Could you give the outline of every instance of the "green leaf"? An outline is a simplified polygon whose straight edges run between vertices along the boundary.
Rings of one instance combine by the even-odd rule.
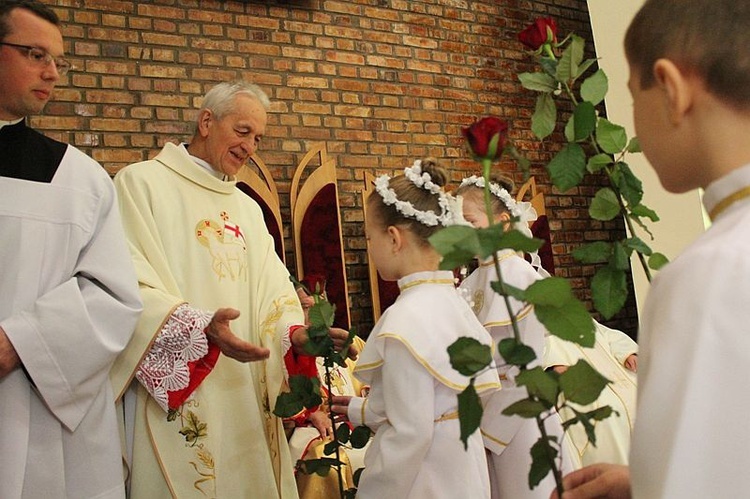
[[[461,337],[450,345],[447,350],[449,355],[451,366],[457,371],[465,376],[472,376],[484,369],[492,362],[492,350],[490,346],[481,343],[475,339],[467,337]]]
[[[550,445],[550,442],[541,437],[534,444],[531,449],[532,465],[529,472],[528,479],[528,484],[531,490],[538,485],[552,470],[558,452],[556,448]]]
[[[632,216],[639,217],[643,217],[647,218],[653,222],[659,221],[659,218],[655,211],[641,204],[639,204],[629,209]]]
[[[630,267],[630,258],[631,250],[624,245],[620,241],[616,241],[613,245],[613,251],[611,255],[609,260],[610,266],[616,269],[621,270],[628,270]]]
[[[579,261],[586,264],[597,263],[608,261],[612,250],[611,244],[603,241],[598,241],[593,243],[589,243],[575,249],[572,253],[574,258]]]
[[[629,206],[636,206],[640,204],[643,196],[643,188],[642,183],[633,173],[627,164],[623,162],[616,162],[612,175],[612,181],[619,190],[624,199],[626,200]]]
[[[526,386],[529,395],[543,401],[549,409],[556,404],[559,393],[559,388],[557,378],[544,370],[544,369],[538,366],[535,368],[521,371],[515,378],[517,386]]]
[[[644,255],[648,256],[652,254],[651,248],[644,242],[639,238],[634,236],[623,241],[623,244],[628,248]]]
[[[545,57],[539,59],[539,63],[545,73],[553,77],[557,76],[556,75],[558,63],[557,59],[553,59]]]
[[[627,145],[627,135],[624,127],[612,123],[606,119],[600,118],[598,121],[596,133],[597,142],[604,152],[611,154],[616,154],[621,152]]]
[[[575,117],[571,114],[565,126],[564,131],[564,135],[568,143],[576,142],[575,135]]]
[[[517,366],[525,366],[537,358],[534,349],[518,341],[514,338],[505,338],[498,343],[497,347],[499,353],[506,363]]]
[[[531,400],[527,398],[518,401],[505,408],[502,412],[503,415],[517,415],[523,418],[529,419],[530,418],[534,418],[544,413],[548,409],[542,402],[535,400]]]
[[[299,398],[293,394],[288,392],[282,392],[277,398],[273,413],[280,418],[288,418],[294,416],[303,410],[304,406]]]
[[[451,270],[460,266],[467,264],[480,253],[481,249],[476,229],[466,226],[456,225],[439,230],[428,239],[430,243],[443,258],[439,268],[446,270]]]
[[[597,59],[588,59],[582,62],[579,66],[578,71],[575,77],[576,79],[583,75],[593,64],[597,62]]]
[[[320,396],[320,383],[317,377],[312,378],[302,375],[295,375],[289,377],[289,392],[282,392],[277,398],[273,413],[282,418],[287,418],[295,415],[305,408],[311,408],[321,404],[322,400]]]
[[[313,474],[313,473],[323,477],[327,476],[329,474],[331,467],[338,466],[343,463],[333,458],[318,458],[320,459],[299,460],[297,463],[297,469],[308,475]]]
[[[336,448],[339,447],[340,443],[335,439],[325,444],[323,451],[323,454],[328,456],[335,455],[336,451]],[[340,425],[343,426],[347,426],[345,425]]]
[[[531,130],[539,139],[543,139],[550,135],[554,129],[556,122],[556,106],[552,95],[548,93],[542,93],[537,97],[535,110],[531,120]]]
[[[499,251],[503,249],[512,249],[519,252],[529,252],[538,250],[544,242],[539,239],[529,238],[516,229],[505,231],[500,223],[487,228],[477,229],[477,237],[479,241],[479,247],[478,256],[483,259],[496,254]]]
[[[354,472],[353,477],[353,481],[355,486],[358,486],[361,475],[364,470],[364,468],[359,468]]]
[[[613,160],[611,156],[607,154],[602,153],[593,156],[589,158],[586,168],[591,173],[595,173],[601,170],[607,166],[613,164]]]
[[[470,384],[458,395],[458,405],[460,428],[460,438],[464,445],[465,449],[468,449],[468,440],[473,433],[479,428],[483,411],[481,402],[473,384],[474,380],[472,379]]]
[[[534,304],[536,317],[546,328],[550,333],[562,338],[586,346],[592,346],[594,342],[594,327],[591,317],[583,304],[575,298],[568,282],[562,278],[551,277],[533,282],[526,290],[527,301]]]
[[[538,319],[550,333],[565,340],[571,341],[586,347],[590,347],[594,345],[595,337],[595,331],[593,322],[589,313],[584,304],[572,297],[571,299],[557,306],[543,305],[539,305],[535,306],[535,313]]]
[[[583,426],[589,442],[596,446],[596,440],[595,427],[585,413],[580,412],[570,405],[566,405],[567,408],[573,411],[577,416],[562,423],[564,431],[567,431],[569,427],[575,424],[580,424]]]
[[[558,63],[556,74],[557,80],[563,82],[571,82],[578,74],[578,69],[583,59],[584,45],[584,40],[580,37],[576,35],[572,35],[570,43],[563,53]]]
[[[638,153],[642,152],[641,146],[638,137],[633,137],[628,144],[626,151],[629,153]]]
[[[492,289],[502,296],[510,296],[520,301],[527,301],[525,295],[525,290],[523,289],[512,286],[504,282],[496,281],[492,281],[490,285]]]
[[[549,278],[537,280],[527,287],[525,293],[527,301],[535,305],[557,305],[572,298],[572,291],[569,283],[566,279],[558,277],[549,277]]]
[[[668,263],[669,263],[669,259],[661,253],[655,252],[648,259],[648,267],[654,270],[659,270]]]
[[[361,449],[365,447],[369,440],[372,434],[372,430],[367,426],[361,425],[354,428],[351,434],[350,438],[350,442],[353,448],[357,449]]]
[[[581,101],[576,107],[571,119],[574,119],[574,139],[577,142],[587,139],[594,131],[596,127],[597,119],[596,112],[593,104],[586,101]]]
[[[608,80],[606,75],[602,69],[598,69],[597,71],[585,80],[582,82],[580,90],[581,98],[593,105],[600,103],[605,97],[608,90]]]
[[[342,424],[337,427],[335,432],[336,440],[340,443],[345,444],[349,442],[350,434],[350,430],[348,424]]]
[[[535,72],[533,73],[522,73],[518,75],[518,77],[523,87],[530,90],[542,92],[554,92],[558,87],[558,82],[551,76],[544,73]]]
[[[565,192],[579,184],[583,178],[586,170],[586,156],[584,151],[580,145],[574,143],[570,143],[565,145],[561,151],[548,163],[547,168],[554,186],[558,188],[561,192]]]
[[[323,335],[328,335],[328,330],[333,324],[335,313],[335,306],[329,302],[324,300],[321,300],[312,305],[309,310],[309,319],[312,326],[322,326],[324,329]]]
[[[612,189],[607,187],[599,190],[592,201],[589,210],[589,215],[596,220],[606,221],[614,219],[620,212],[620,207],[617,195]]]
[[[334,345],[332,340],[328,334],[328,328],[322,328],[310,326],[308,329],[309,340],[303,345],[303,349],[309,356],[325,356],[333,349]],[[325,331],[325,335],[320,335],[320,331]]]
[[[559,379],[560,387],[566,400],[575,403],[582,405],[590,404],[598,399],[602,391],[610,381],[599,373],[589,364],[585,360],[581,359],[574,365],[569,367],[565,372],[561,374]]]
[[[591,282],[592,301],[595,307],[607,320],[620,311],[624,305],[627,297],[626,275],[625,271],[606,266],[598,269]]]

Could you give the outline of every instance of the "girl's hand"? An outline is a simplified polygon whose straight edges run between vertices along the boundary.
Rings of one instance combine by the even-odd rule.
[[[320,410],[316,410],[309,415],[308,419],[313,426],[318,430],[320,435],[323,440],[326,440],[333,435],[333,431],[331,419],[324,411]]]
[[[632,355],[628,356],[624,363],[625,367],[633,372],[637,372],[637,354],[630,354]]]

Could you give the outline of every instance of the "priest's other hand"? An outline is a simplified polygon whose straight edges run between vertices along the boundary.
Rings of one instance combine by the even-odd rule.
[[[253,344],[243,340],[235,335],[230,328],[230,322],[240,316],[239,310],[228,308],[221,308],[216,311],[205,330],[207,338],[218,346],[221,352],[225,355],[240,362],[250,362],[263,360],[268,358],[270,354],[270,350]]]
[[[564,491],[561,499],[593,499],[597,498],[608,499],[631,499],[630,477],[629,468],[623,465],[607,464],[602,463],[586,466],[565,476],[563,480]],[[560,499],[556,490],[550,495],[550,499]]]
[[[302,355],[309,355],[304,350],[304,346],[309,339],[308,332],[308,326],[298,328],[292,333],[291,340],[295,353]],[[343,329],[333,327],[329,329],[329,336],[333,341],[335,350],[340,351],[344,346],[349,336],[349,332]],[[348,347],[347,356],[353,360],[356,360],[359,352],[357,348],[353,344]]]
[[[7,336],[4,330],[0,326],[0,380],[7,376],[10,372],[19,367],[21,363],[16,351]]]

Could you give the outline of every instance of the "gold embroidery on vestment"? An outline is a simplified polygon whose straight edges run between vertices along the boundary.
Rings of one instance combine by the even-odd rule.
[[[211,267],[220,280],[227,276],[233,281],[242,280],[247,281],[248,277],[247,270],[247,259],[246,254],[247,248],[244,235],[239,225],[232,222],[226,212],[220,212],[221,222],[209,219],[200,220],[195,227],[195,236],[199,243],[206,247],[212,259]]]

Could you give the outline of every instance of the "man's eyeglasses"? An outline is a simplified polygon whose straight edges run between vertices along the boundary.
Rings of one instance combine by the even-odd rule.
[[[0,42],[0,45],[4,45],[16,48],[20,51],[25,53],[29,60],[36,65],[45,67],[54,62],[58,73],[63,77],[71,68],[71,63],[67,60],[61,57],[54,57],[48,52],[42,48],[5,42]]]

